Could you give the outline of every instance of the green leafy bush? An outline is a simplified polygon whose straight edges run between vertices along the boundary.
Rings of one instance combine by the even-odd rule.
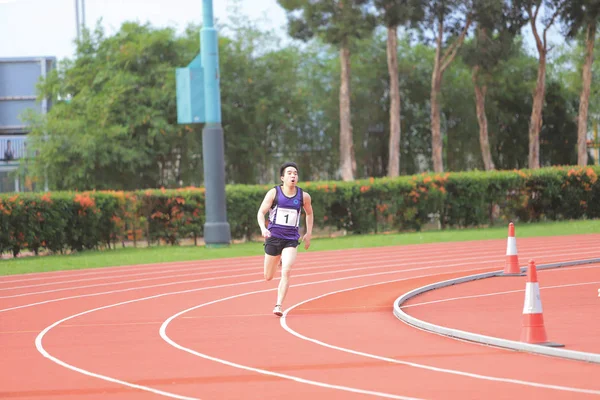
[[[554,167],[535,170],[447,173],[361,180],[350,182],[302,182],[301,187],[311,195],[316,227],[343,230],[354,234],[390,231],[411,231],[438,224],[441,229],[492,225],[512,221],[531,221],[600,218],[600,167]],[[131,192],[113,191],[35,193],[0,195],[0,251],[16,255],[25,250],[38,254],[41,249],[52,252],[79,251],[115,246],[118,241],[178,244],[183,240],[202,238],[205,221],[205,188],[184,188],[175,190],[161,189]],[[259,206],[271,185],[228,185],[226,189],[227,217],[233,239],[251,240],[258,232],[256,217]]]

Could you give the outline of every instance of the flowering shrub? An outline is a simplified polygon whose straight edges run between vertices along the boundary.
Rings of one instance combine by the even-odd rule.
[[[532,170],[425,174],[395,178],[372,178],[350,182],[301,182],[300,186],[311,195],[316,228],[343,229],[350,233],[420,230],[432,223],[442,228],[483,226],[515,220],[527,221],[600,218],[600,167],[574,167],[567,166]],[[173,190],[161,189],[130,192],[112,191],[34,193],[0,195],[0,251],[17,255],[23,250],[57,252],[112,247],[123,241],[176,244],[186,239],[202,238],[205,221],[205,189],[192,187]],[[271,185],[227,185],[226,190],[227,218],[233,239],[250,238],[259,233],[256,218],[258,208]],[[300,224],[305,227],[305,213]]]

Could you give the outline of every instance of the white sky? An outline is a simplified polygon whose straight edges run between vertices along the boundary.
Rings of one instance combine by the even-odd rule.
[[[75,0],[0,0],[0,58],[15,57],[53,56],[59,59],[73,56],[74,50],[73,42],[76,36],[75,15]],[[171,26],[181,31],[191,22],[200,23],[202,19],[202,0],[85,0],[86,26],[93,29],[100,18],[108,35],[118,31],[123,21],[138,21],[142,23],[150,22],[155,27]],[[265,28],[277,30],[282,37],[286,36],[286,14],[275,0],[213,0],[214,16],[217,21],[227,21],[231,7],[235,4],[239,4],[242,13],[255,21],[260,21]],[[523,33],[530,49],[536,56],[530,30],[527,26]],[[551,35],[551,42],[555,44],[563,42],[562,37]]]
[[[0,58],[15,57],[54,56],[60,59],[73,56],[74,51],[73,41],[76,37],[75,0],[0,0]],[[85,0],[86,27],[93,29],[100,17],[108,35],[117,32],[124,21],[138,21],[142,23],[148,22],[157,27],[170,26],[182,30],[190,23],[200,23],[202,19],[202,0]],[[264,27],[279,29],[285,34],[286,17],[285,13],[275,0],[213,0],[214,18],[223,21],[227,20],[230,7],[237,2],[240,6],[242,13],[254,20],[264,21]]]

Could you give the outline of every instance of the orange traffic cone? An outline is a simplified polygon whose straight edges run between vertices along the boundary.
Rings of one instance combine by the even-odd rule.
[[[512,275],[523,276],[520,271],[517,250],[514,225],[512,222],[509,225],[508,234],[505,266],[503,271],[504,275]]]
[[[543,317],[543,313],[536,267],[534,261],[530,259],[527,275],[527,280],[526,284],[521,336],[521,341],[529,343],[555,347],[564,347],[564,345],[552,342],[548,342]]]

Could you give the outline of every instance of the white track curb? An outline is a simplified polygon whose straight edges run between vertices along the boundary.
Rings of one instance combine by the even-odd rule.
[[[428,331],[447,336],[504,348],[582,361],[600,364],[600,354],[577,351],[550,347],[477,334],[471,332],[463,331],[433,324],[416,318],[409,315],[402,310],[402,304],[411,298],[428,291],[475,280],[499,276],[503,276],[503,271],[499,271],[473,275],[439,282],[421,287],[408,292],[394,300],[394,315],[402,321],[408,324]],[[595,259],[581,260],[541,265],[537,266],[538,270],[593,263],[600,263],[600,257]],[[526,272],[527,267],[521,267],[521,272]]]

